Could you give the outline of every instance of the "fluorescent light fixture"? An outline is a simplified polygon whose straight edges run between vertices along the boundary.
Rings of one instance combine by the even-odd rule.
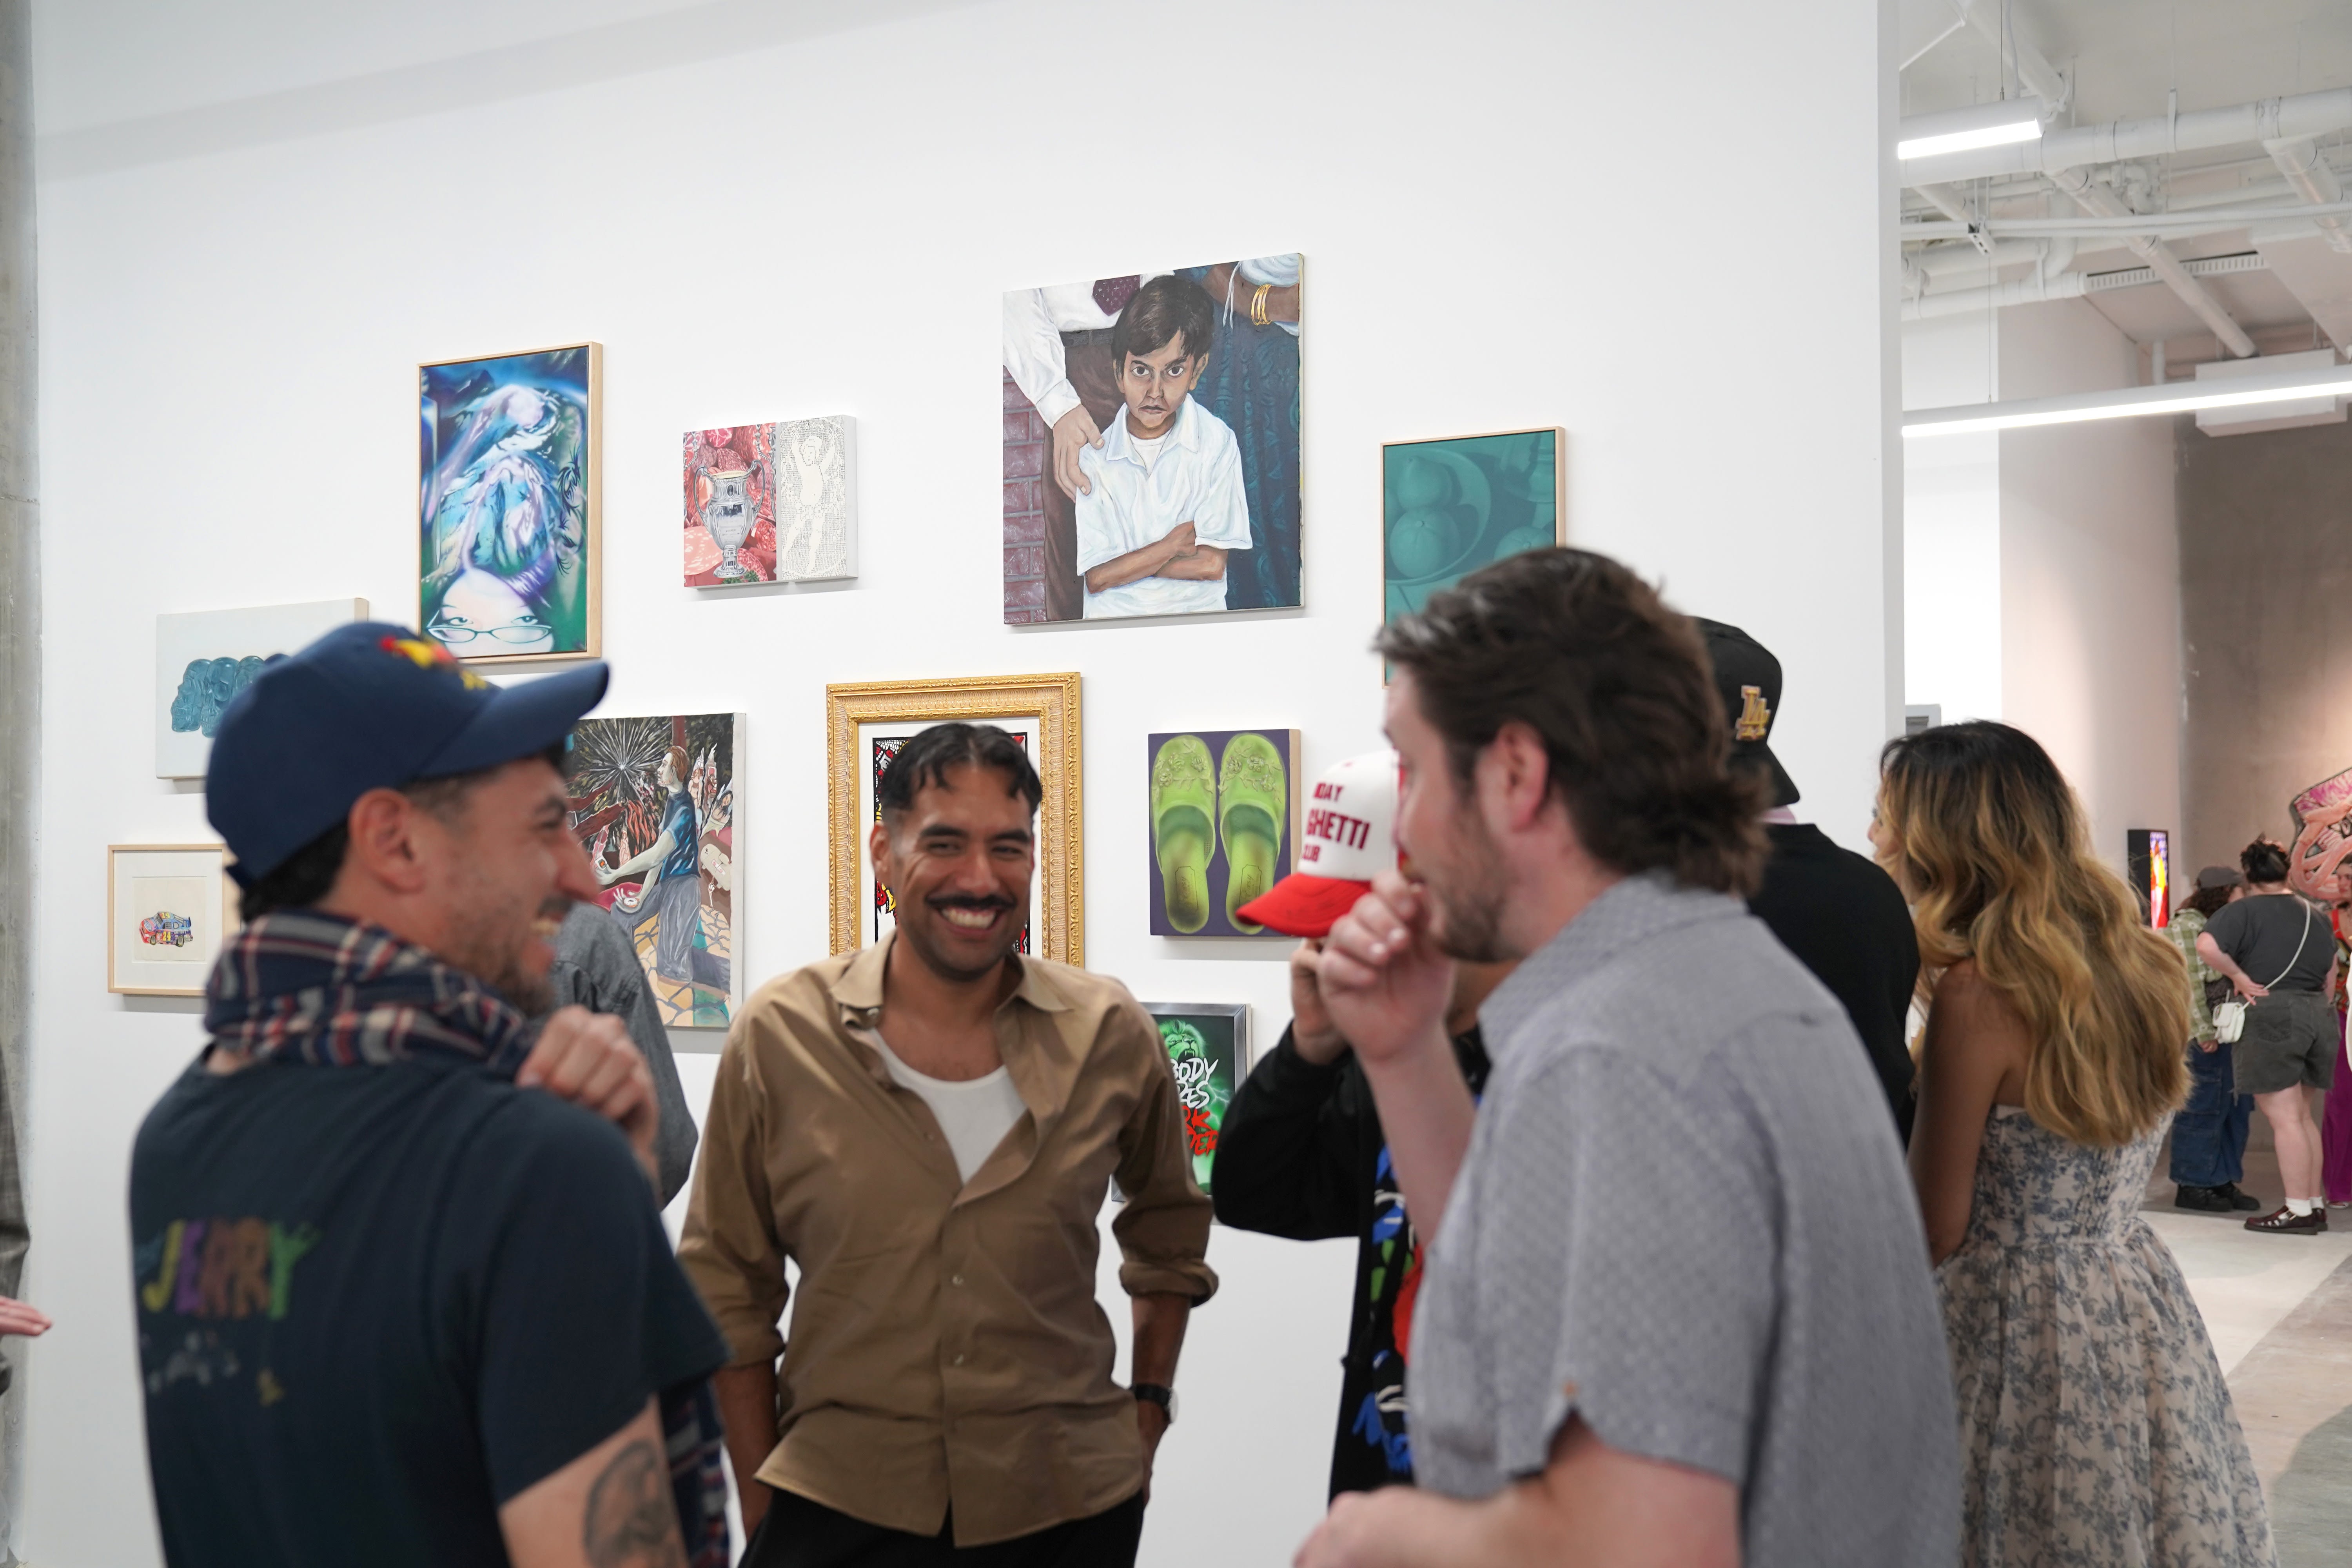
[[[1903,436],[1911,438],[2289,402],[2326,395],[2352,398],[2352,366],[2338,366],[2315,372],[2303,371],[2183,384],[1917,411],[1903,416]]]
[[[2044,110],[2039,98],[2022,98],[1906,119],[1900,123],[1896,151],[1897,160],[1907,161],[2040,139]]]

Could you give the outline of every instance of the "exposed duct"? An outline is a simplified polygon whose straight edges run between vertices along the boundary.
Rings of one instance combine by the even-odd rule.
[[[2063,272],[2072,256],[2044,258],[2039,274],[2016,282],[1920,295],[1906,300],[1902,307],[1903,320],[1919,320],[1986,311],[2009,306],[2076,298],[2115,289],[2151,285],[2164,280],[2147,267],[2088,274]],[[2248,252],[2181,263],[2182,268],[2195,278],[2263,270],[2268,264],[2261,253]]]
[[[2207,325],[2233,354],[2242,358],[2255,355],[2255,344],[2161,240],[2147,235],[2129,235],[2124,242]],[[2105,217],[2133,216],[2118,196],[2105,187],[2094,183],[2084,170],[2069,169],[2053,175],[2053,184],[2092,215]]]
[[[2323,160],[2315,142],[2307,138],[2295,140],[2272,140],[2263,144],[2296,194],[2308,203],[2331,204],[2344,200],[2344,188],[2335,171]],[[2338,253],[2352,254],[2352,220],[2337,214],[2315,218],[2329,247]]]
[[[2315,138],[2352,127],[2352,88],[2338,88],[2211,109],[2071,128],[2049,127],[2040,140],[1912,160],[1903,164],[1903,183],[1916,189],[1922,183],[1950,183],[2021,174],[2046,174],[2089,165],[2195,150]]]

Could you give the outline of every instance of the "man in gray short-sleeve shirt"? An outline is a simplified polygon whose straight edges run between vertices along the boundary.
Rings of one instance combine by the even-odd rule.
[[[1388,725],[1405,768],[1397,833],[1416,880],[1388,875],[1330,934],[1318,984],[1371,1083],[1409,1208],[1443,1215],[1420,1285],[1412,1340],[1416,1491],[1341,1498],[1299,1559],[1308,1568],[1463,1563],[1744,1564],[1782,1568],[1945,1568],[1958,1558],[1958,1460],[1947,1355],[1917,1211],[1877,1084],[1841,1006],[1740,903],[1761,862],[1752,784],[1723,770],[1725,721],[1695,634],[1639,580],[1607,558],[1565,550],[1533,552],[1484,570],[1381,635],[1394,666]],[[1494,1070],[1475,1113],[1437,1024],[1451,958],[1525,958],[1481,1011]]]

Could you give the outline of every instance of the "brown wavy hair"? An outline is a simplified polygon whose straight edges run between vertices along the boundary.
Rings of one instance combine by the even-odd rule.
[[[1562,798],[1581,844],[1601,863],[1627,875],[1664,868],[1683,886],[1747,895],[1758,887],[1767,846],[1762,828],[1766,787],[1760,776],[1728,770],[1731,731],[1700,637],[1690,619],[1665,605],[1651,584],[1609,556],[1553,547],[1514,555],[1464,577],[1454,587],[1431,595],[1423,610],[1391,622],[1376,638],[1376,650],[1414,676],[1423,713],[1445,740],[1458,786],[1468,787],[1480,752],[1508,721],[1525,722],[1539,737],[1547,753],[1550,787]]]
[[[2183,1048],[2191,1033],[2182,958],[2169,942],[2140,921],[2133,896],[2121,878],[2094,857],[2079,800],[2042,748],[2024,732],[1997,722],[1973,721],[1934,728],[1890,742],[1883,752],[1879,815],[1896,840],[1888,867],[1912,895],[1926,994],[1954,964],[1973,957],[1982,978],[2026,1021],[2032,1040],[2023,1101],[2034,1121],[2080,1144],[2117,1147],[2142,1136],[2185,1100],[2189,1080]]]

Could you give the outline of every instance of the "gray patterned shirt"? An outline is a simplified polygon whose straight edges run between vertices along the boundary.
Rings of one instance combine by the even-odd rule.
[[[1425,1268],[1412,1336],[1416,1468],[1422,1484],[1456,1498],[1479,1499],[1545,1467],[1551,1439],[1572,1413],[1612,1448],[1720,1475],[1740,1489],[1743,1561],[1753,1568],[1947,1568],[1958,1559],[1959,1465],[1948,1355],[1915,1197],[1878,1088],[1841,1005],[1736,900],[1651,877],[1619,883],[1523,963],[1481,1010],[1494,1066],[1469,1152]]]

